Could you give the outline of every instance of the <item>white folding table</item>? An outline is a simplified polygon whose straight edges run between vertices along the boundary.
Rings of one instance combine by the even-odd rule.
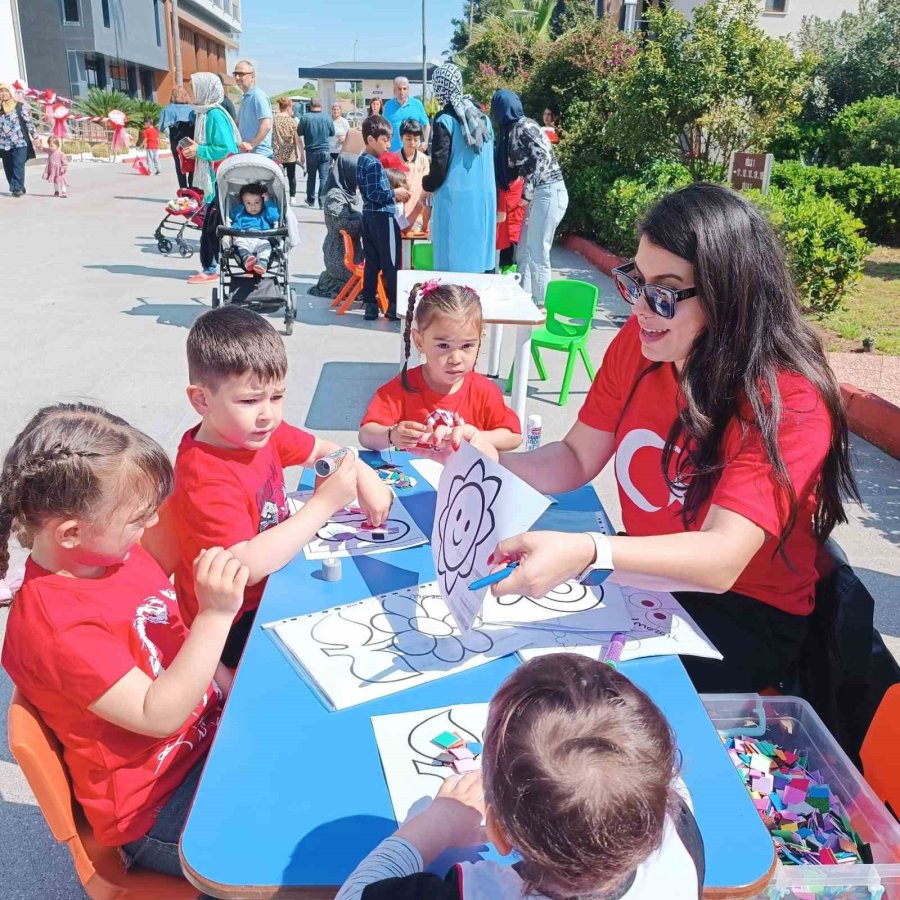
[[[480,274],[415,270],[400,270],[398,274],[398,313],[405,315],[408,296],[415,284],[434,279],[440,282],[468,286],[477,291],[481,299],[484,323],[491,326],[488,356],[488,375],[496,378],[499,374],[500,351],[503,325],[515,326],[515,364],[510,405],[519,417],[524,434],[528,376],[531,356],[531,337],[533,328],[545,323],[545,312],[534,303],[532,297],[521,288],[515,275]],[[400,351],[402,360],[404,351],[402,341]]]

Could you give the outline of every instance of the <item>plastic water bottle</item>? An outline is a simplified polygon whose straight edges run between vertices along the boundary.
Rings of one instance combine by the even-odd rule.
[[[541,415],[533,414],[527,418],[526,433],[526,450],[529,451],[537,449],[541,442],[542,424]]]

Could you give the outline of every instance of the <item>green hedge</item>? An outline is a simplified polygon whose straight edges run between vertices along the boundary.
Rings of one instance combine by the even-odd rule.
[[[874,242],[900,245],[900,168],[886,165],[876,166],[851,165],[845,168],[808,166],[798,162],[774,163],[771,184],[781,188],[803,191],[809,189],[818,194],[832,197],[863,221],[867,237]]]
[[[870,97],[841,109],[830,124],[829,158],[838,164],[891,165],[900,167],[900,97],[887,96],[883,97]]]

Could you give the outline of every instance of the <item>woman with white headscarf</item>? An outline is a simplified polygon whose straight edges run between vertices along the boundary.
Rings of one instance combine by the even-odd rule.
[[[193,186],[203,191],[207,207],[200,242],[200,257],[203,271],[190,277],[187,283],[200,283],[218,280],[216,228],[220,223],[215,187],[215,171],[219,162],[231,155],[238,153],[238,145],[241,139],[234,121],[221,105],[224,99],[224,88],[218,76],[208,72],[198,72],[190,77],[195,100],[195,117],[194,142],[183,149],[183,155],[188,158],[196,158]]]
[[[432,139],[431,168],[423,180],[423,190],[433,193],[432,237],[435,270],[479,273],[493,270],[495,265],[496,197],[492,128],[490,121],[463,91],[462,75],[458,67],[446,62],[433,72],[433,89],[443,108],[436,118]]]

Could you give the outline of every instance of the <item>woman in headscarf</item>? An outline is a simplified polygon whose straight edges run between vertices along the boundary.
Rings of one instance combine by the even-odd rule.
[[[160,132],[167,132],[173,157],[179,188],[191,187],[193,183],[193,172],[182,172],[181,161],[177,149],[178,142],[186,137],[194,139],[194,123],[195,113],[187,89],[182,85],[176,85],[171,92],[170,102],[161,111],[157,126]]]
[[[0,86],[0,156],[12,196],[20,197],[26,193],[25,184],[25,163],[36,156],[33,144],[35,129],[34,124],[26,116],[23,104],[16,100],[11,87],[3,82]]]
[[[433,89],[443,108],[436,118],[432,138],[431,169],[422,182],[425,191],[433,194],[433,210],[431,223],[435,270],[479,273],[493,270],[495,265],[496,195],[493,150],[493,132],[490,121],[463,91],[462,76],[458,67],[451,63],[444,63],[433,72]]]
[[[220,222],[215,185],[215,171],[219,162],[238,151],[238,144],[241,140],[236,124],[221,105],[224,95],[223,85],[216,75],[208,72],[192,73],[191,80],[195,103],[195,129],[194,142],[183,149],[183,155],[188,158],[195,158],[194,186],[202,190],[207,205],[200,243],[200,259],[203,271],[188,278],[188,284],[218,281],[218,269],[217,258],[219,241],[216,235],[216,229]]]
[[[525,115],[520,98],[514,92],[503,89],[495,92],[491,106],[492,116],[499,130],[495,153],[498,186],[506,191],[517,175],[524,178],[522,205],[527,209],[519,241],[516,261],[524,289],[531,293],[538,305],[543,305],[547,286],[552,276],[550,253],[556,231],[568,207],[568,196],[561,169],[552,146],[543,128]]]
[[[344,266],[344,245],[340,230],[347,230],[354,242],[354,261],[359,262],[363,259],[361,244],[361,225],[362,221],[361,204],[357,188],[356,172],[358,153],[341,153],[333,165],[327,181],[323,207],[326,232],[323,247],[325,270],[319,275],[318,283],[307,292],[315,296],[335,298],[353,274]]]

